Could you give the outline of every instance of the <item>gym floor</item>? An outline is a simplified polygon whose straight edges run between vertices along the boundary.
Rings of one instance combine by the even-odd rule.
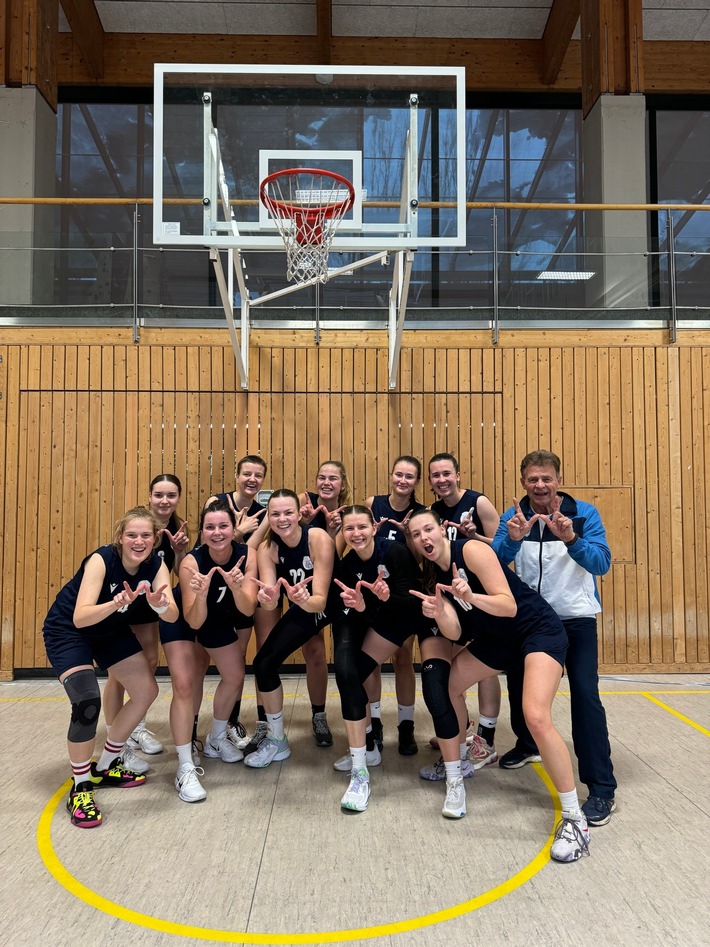
[[[152,774],[141,788],[97,790],[105,824],[93,832],[71,826],[64,807],[69,784],[65,743],[69,706],[62,687],[52,680],[0,683],[0,748],[6,788],[2,816],[0,899],[4,907],[0,945],[175,947],[202,944],[355,944],[376,947],[442,947],[558,945],[684,945],[710,945],[710,675],[659,675],[604,677],[601,682],[619,788],[612,822],[591,832],[591,856],[565,866],[549,861],[548,851],[557,816],[554,792],[541,765],[508,772],[489,765],[467,781],[468,816],[453,823],[442,818],[443,784],[421,781],[418,768],[438,758],[427,742],[433,731],[424,703],[418,696],[416,726],[420,753],[407,758],[397,755],[397,715],[392,676],[383,676],[383,765],[371,770],[372,794],[367,813],[345,815],[338,804],[348,777],[333,770],[332,763],[346,748],[337,692],[331,678],[327,709],[335,740],[332,749],[314,746],[305,676],[284,677],[286,727],[292,747],[292,758],[261,771],[204,759],[206,802],[191,805],[179,801],[173,785],[176,763],[168,723],[171,684],[164,678],[147,723],[167,748],[151,759]],[[563,679],[554,709],[555,723],[571,747],[567,682]],[[241,720],[251,730],[255,717],[253,677],[247,677]],[[505,695],[496,741],[500,754],[512,746]],[[207,678],[200,733],[208,730],[216,678]],[[475,714],[477,697],[471,692],[468,705]]]

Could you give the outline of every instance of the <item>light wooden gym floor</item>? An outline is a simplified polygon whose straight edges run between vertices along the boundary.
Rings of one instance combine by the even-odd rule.
[[[591,857],[567,866],[550,862],[547,854],[556,814],[541,766],[503,772],[496,764],[467,781],[469,815],[457,823],[441,818],[442,784],[421,781],[417,769],[437,757],[427,744],[433,728],[419,696],[415,726],[421,749],[416,757],[401,758],[396,751],[396,706],[391,675],[383,677],[385,744],[382,766],[371,771],[373,795],[366,814],[344,815],[338,805],[348,777],[333,770],[332,763],[346,748],[334,682],[329,683],[328,712],[336,742],[332,749],[316,748],[311,734],[309,705],[303,676],[284,677],[286,723],[292,747],[292,758],[261,771],[205,760],[206,801],[193,806],[180,802],[173,787],[176,763],[168,726],[170,684],[163,680],[148,723],[166,745],[165,753],[152,758],[153,774],[141,789],[98,791],[105,824],[94,832],[71,827],[64,807],[69,775],[64,745],[69,705],[60,684],[44,680],[0,684],[0,740],[3,780],[0,945],[174,947],[196,944],[356,944],[374,947],[441,947],[559,945],[710,945],[710,675],[641,677],[605,678],[601,682],[619,788],[617,811],[608,826],[592,830]],[[564,679],[555,706],[555,722],[569,743],[569,701]],[[500,753],[512,746],[505,696],[496,742]],[[242,718],[249,728],[255,719],[252,677],[247,680]],[[200,731],[208,728],[215,678],[209,678]]]

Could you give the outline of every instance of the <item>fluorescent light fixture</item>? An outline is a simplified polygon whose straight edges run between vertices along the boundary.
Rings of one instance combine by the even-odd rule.
[[[543,271],[538,274],[537,279],[539,280],[576,281],[587,280],[591,278],[596,274],[592,271]]]

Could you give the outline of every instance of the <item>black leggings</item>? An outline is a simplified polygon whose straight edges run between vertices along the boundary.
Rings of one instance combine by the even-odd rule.
[[[362,644],[369,625],[365,622],[346,618],[333,623],[334,659],[336,683],[340,694],[343,720],[358,721],[366,718],[368,699],[363,683],[378,666],[377,662],[370,656],[362,652]]]
[[[318,633],[315,616],[299,610],[295,616],[290,614],[290,608],[274,627],[255,657],[253,666],[258,689],[262,692],[269,693],[277,689],[281,683],[279,672],[281,665],[308,640]]]

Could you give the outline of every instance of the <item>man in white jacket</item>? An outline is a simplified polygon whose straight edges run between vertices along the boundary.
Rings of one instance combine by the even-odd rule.
[[[569,638],[566,667],[569,682],[573,740],[581,781],[588,786],[589,796],[582,809],[590,827],[608,824],[615,807],[616,781],[614,777],[605,711],[598,691],[597,615],[601,610],[595,576],[606,574],[610,567],[611,554],[600,515],[596,507],[559,491],[562,482],[560,457],[550,451],[535,451],[526,455],[521,462],[521,483],[526,495],[503,514],[492,546],[504,566],[514,562],[517,575],[545,598],[561,618]],[[516,769],[540,759],[537,748],[525,722],[522,705],[523,665],[507,676],[512,728],[517,738],[516,746],[501,757],[499,766],[506,769]]]

